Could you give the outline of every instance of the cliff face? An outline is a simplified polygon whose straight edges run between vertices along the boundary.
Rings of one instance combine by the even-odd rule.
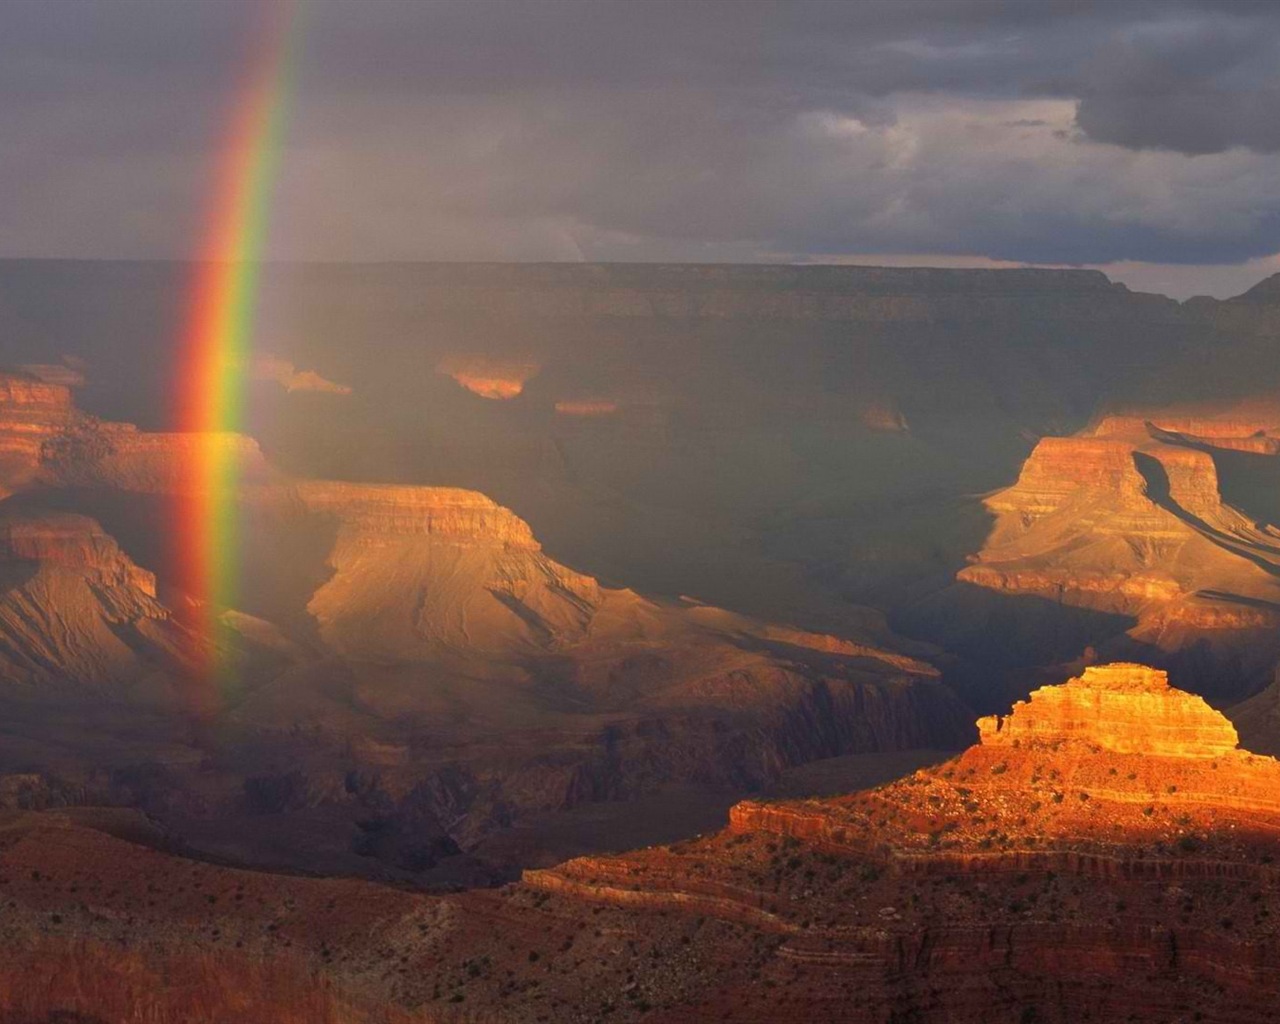
[[[1106,655],[1155,657],[1186,672],[1198,689],[1228,700],[1243,697],[1268,681],[1280,654],[1275,638],[1280,621],[1280,539],[1267,495],[1280,481],[1280,457],[1272,453],[1271,418],[1262,409],[1170,410],[1157,421],[1134,415],[1108,415],[1079,437],[1042,439],[1034,448],[1014,485],[984,500],[995,519],[985,543],[955,578],[1009,600],[1012,612],[1019,598],[1036,598],[1042,603],[1025,602],[1028,616],[1070,606],[1119,617],[1079,643],[1093,645]],[[970,599],[954,592],[930,612],[934,619]]]
[[[137,685],[162,672],[180,672],[191,651],[191,638],[170,620],[167,610],[157,601],[155,576],[134,564],[96,522],[78,515],[48,514],[35,517],[8,516],[0,520],[0,571],[6,583],[0,599],[0,675],[7,688],[26,686],[63,692],[81,687]]]
[[[44,380],[30,373],[0,372],[0,496],[35,487],[97,486],[153,493],[172,493],[181,489],[196,450],[217,443],[236,453],[244,472],[251,477],[265,473],[267,466],[255,441],[241,435],[227,434],[210,438],[187,434],[142,432],[129,424],[104,422],[77,409],[69,385]]]
[[[1235,728],[1219,713],[1214,711],[1198,696],[1170,693],[1166,673],[1140,665],[1110,665],[1086,668],[1081,676],[1059,686],[1043,687],[1033,692],[1028,703],[1019,702],[1007,718],[992,716],[979,720],[980,741],[985,745],[1018,747],[1027,744],[1080,739],[1110,751],[1172,757],[1217,757],[1233,751],[1239,742]]]
[[[284,394],[275,386],[256,389],[254,434],[289,472],[306,477],[444,481],[494,496],[526,517],[559,560],[653,592],[693,594],[714,603],[826,630],[842,629],[843,601],[802,574],[835,559],[802,551],[778,564],[776,538],[824,546],[834,523],[878,509],[987,490],[1009,479],[1027,448],[1021,436],[1082,427],[1097,401],[1111,398],[1204,325],[1172,301],[1133,293],[1090,271],[960,271],[853,267],[458,265],[268,267],[263,280],[264,302],[297,313],[260,372],[293,388],[303,367],[353,389],[345,399]],[[43,296],[31,326],[0,318],[0,346],[27,363],[62,339],[90,358],[94,383],[83,393],[101,415],[151,424],[164,421],[166,397],[158,386],[173,332],[161,314],[182,301],[164,289],[187,269],[177,265],[0,264],[0,307],[29,309],[33,292]],[[911,570],[895,557],[880,557],[876,566],[895,577]]]
[[[55,487],[92,488],[156,495],[178,495],[191,487],[192,466],[213,447],[223,450],[238,465],[240,476],[250,481],[261,481],[274,476],[256,441],[244,435],[228,432],[214,434],[154,433],[140,431],[129,425],[89,421],[44,443],[41,460],[41,483]]]
[[[106,589],[129,588],[148,598],[156,597],[155,575],[133,564],[98,524],[82,516],[61,514],[27,518],[0,519],[0,558],[10,563],[28,561],[87,574]]]
[[[1280,763],[1237,749],[1231,724],[1196,697],[1171,688],[1162,673],[1137,665],[1101,665],[1060,687],[1044,687],[1006,718],[980,721],[981,743],[959,757],[880,789],[833,800],[774,805],[747,801],[734,807],[726,834],[622,857],[585,859],[526,875],[526,884],[547,894],[553,916],[572,919],[578,906],[601,908],[657,929],[652,941],[682,943],[682,923],[717,921],[741,938],[720,956],[694,931],[689,959],[714,972],[699,986],[662,978],[638,956],[623,963],[649,1001],[659,994],[672,1002],[640,1019],[683,1020],[999,1021],[1108,1019],[1161,1020],[1175,1007],[1204,1021],[1266,1021],[1277,976],[1268,964],[1280,940],[1266,903],[1280,885],[1280,872],[1270,865],[1280,842]]]
[[[1276,305],[1261,292],[1246,301],[1178,303],[1129,291],[1090,271],[960,271],[855,267],[456,265],[272,267],[264,272],[264,299],[298,316],[260,372],[293,388],[307,367],[353,389],[347,398],[286,397],[275,387],[257,389],[270,407],[253,426],[267,450],[300,476],[446,481],[493,495],[526,516],[562,561],[663,593],[688,593],[768,618],[799,618],[811,628],[838,629],[841,595],[865,602],[867,594],[825,585],[843,569],[909,590],[922,560],[955,571],[949,547],[940,558],[897,528],[927,515],[938,499],[985,492],[1012,479],[1034,436],[1067,434],[1084,426],[1097,407],[1159,414],[1194,397],[1238,398],[1276,383],[1266,332]],[[164,315],[181,304],[180,265],[5,261],[0,267],[0,347],[17,363],[44,362],[65,345],[88,355],[95,382],[83,393],[98,412],[145,423],[161,423],[167,398],[158,385],[173,332]],[[1223,441],[1242,453],[1267,442],[1235,435]],[[481,401],[458,379],[508,401]],[[967,536],[958,556],[977,549]]]
[[[547,557],[526,521],[473,490],[293,479],[275,470],[247,436],[152,433],[82,415],[56,389],[38,400],[17,386],[0,403],[0,424],[44,423],[21,486],[21,509],[0,523],[0,567],[11,582],[0,604],[0,703],[21,699],[43,708],[20,728],[35,750],[76,726],[75,713],[112,717],[101,702],[120,702],[120,716],[88,743],[23,763],[29,803],[141,803],[222,854],[289,865],[414,877],[437,868],[475,878],[472,860],[455,870],[448,860],[533,815],[556,816],[588,802],[639,797],[665,786],[748,789],[767,784],[792,765],[843,753],[959,745],[968,714],[925,663],[872,642],[801,633],[691,603],[656,601],[606,586]],[[165,584],[172,497],[192,485],[192,462],[213,443],[227,446],[242,462],[240,608],[220,609],[234,669],[217,689],[189,678],[195,637],[180,624],[190,598]],[[96,521],[52,508],[99,508],[157,575],[136,565]],[[227,764],[201,772],[198,734],[219,728]],[[139,787],[107,768],[150,756],[166,766]],[[311,835],[317,819],[328,821],[323,842],[275,842],[269,833]],[[514,869],[508,854],[475,869],[485,878]],[[172,739],[189,731],[188,714],[200,719],[195,739]],[[147,709],[137,723],[122,709]],[[45,411],[27,418],[27,399]]]
[[[44,382],[32,375],[23,373],[0,373],[0,465],[0,496],[6,496],[30,482],[40,466],[42,446],[50,439],[63,433],[76,416],[69,388],[63,385]]]
[[[334,574],[312,596],[307,606],[328,646],[347,655],[422,659],[447,647],[472,654],[556,647],[583,634],[600,603],[602,594],[596,581],[557,564],[543,555],[527,524],[483,495],[457,489],[304,483],[296,487],[304,507],[315,516],[332,519],[338,531],[326,563]]]
[[[46,956],[77,949],[96,985],[68,988],[63,1008],[83,1011],[90,987],[103,993],[94,1009],[110,1024],[124,1021],[111,997],[140,976],[177,976],[197,957],[207,966],[201,985],[216,994],[226,979],[244,977],[244,957],[271,964],[299,1001],[323,992],[356,1020],[367,1006],[421,1021],[753,1021],[919,1022],[923,1024],[1069,1024],[1088,1019],[1152,1023],[1185,1017],[1222,1024],[1258,1024],[1273,1019],[1280,931],[1271,909],[1280,890],[1280,763],[1235,748],[1229,724],[1155,671],[1137,665],[1110,665],[1033,695],[961,756],[874,790],[826,800],[738,804],[725,832],[629,854],[587,857],[526,873],[521,885],[438,897],[345,881],[271,876],[204,864],[138,846],[146,831],[124,821],[47,814],[11,817],[0,831],[0,893],[8,903],[2,940],[18,951],[38,934]],[[14,954],[0,959],[0,1010],[47,991]],[[258,1014],[277,997],[247,976],[240,1013]]]

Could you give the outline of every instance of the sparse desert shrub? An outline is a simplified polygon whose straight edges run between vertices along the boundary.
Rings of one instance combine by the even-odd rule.
[[[0,950],[0,1019],[7,1024],[47,1024],[52,1021],[80,1024],[224,1024],[228,1021],[270,1021],[274,1024],[430,1024],[433,1018],[383,1007],[364,1007],[342,994],[330,979],[297,960],[281,957],[266,959],[237,954],[191,953],[160,957],[86,941],[62,942],[50,940]]]

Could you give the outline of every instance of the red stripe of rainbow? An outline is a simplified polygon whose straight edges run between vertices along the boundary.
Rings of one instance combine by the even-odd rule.
[[[237,498],[241,468],[235,433],[242,425],[245,382],[253,335],[261,255],[268,222],[268,207],[281,149],[281,139],[292,72],[297,0],[268,0],[261,8],[264,23],[256,34],[246,81],[235,103],[219,157],[213,193],[197,263],[180,363],[177,419],[180,430],[197,434],[178,499],[175,561],[179,588],[196,601],[196,626],[202,635],[201,666],[209,675],[219,674],[219,614],[235,603],[239,569],[239,550]]]

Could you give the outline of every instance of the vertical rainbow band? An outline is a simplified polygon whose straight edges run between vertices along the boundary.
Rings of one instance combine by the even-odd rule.
[[[271,193],[279,161],[296,47],[297,0],[266,0],[262,7],[263,24],[257,28],[244,86],[236,98],[216,169],[215,188],[202,237],[179,364],[177,421],[180,430],[196,434],[193,453],[179,488],[175,559],[178,587],[194,601],[195,626],[201,634],[200,657],[205,674],[216,677],[225,667],[219,659],[221,613],[236,602],[240,557],[238,500],[242,448],[233,436],[243,425],[244,402]]]

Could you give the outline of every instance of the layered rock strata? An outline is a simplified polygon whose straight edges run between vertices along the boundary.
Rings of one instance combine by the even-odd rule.
[[[1238,744],[1238,735],[1231,723],[1197,696],[1170,693],[1166,672],[1135,664],[1087,667],[1081,676],[1062,685],[1044,687],[1032,692],[1029,702],[1019,702],[1008,717],[988,716],[977,722],[982,744],[1015,746],[1079,737],[1106,750],[1124,754],[1148,754],[1167,757],[1216,757],[1232,753]]]
[[[1092,430],[1071,438],[1044,438],[1036,445],[1014,485],[984,499],[995,521],[983,546],[957,574],[957,580],[1011,600],[1008,611],[1016,616],[1018,599],[1026,597],[1024,618],[1050,615],[1053,606],[1079,608],[1118,617],[1087,639],[1105,654],[1164,658],[1166,664],[1188,673],[1198,688],[1226,700],[1247,696],[1269,679],[1280,653],[1280,533],[1271,522],[1267,496],[1280,482],[1280,457],[1273,453],[1267,417],[1223,420],[1172,413],[1158,421],[1120,415],[1105,416]],[[929,615],[938,616],[971,599],[959,591],[939,600]],[[1034,636],[1037,628],[1027,621],[1024,633]]]
[[[526,875],[526,884],[550,894],[565,908],[582,902],[651,921],[717,920],[733,927],[746,968],[719,975],[701,991],[666,986],[683,1007],[640,1017],[655,1020],[774,1019],[994,1021],[1162,1020],[1172,1011],[1211,1021],[1265,1021],[1279,977],[1271,965],[1280,947],[1280,931],[1271,914],[1280,896],[1280,763],[1238,749],[1232,725],[1193,695],[1169,688],[1165,674],[1137,665],[1107,665],[1060,686],[1042,688],[1005,718],[980,721],[981,743],[954,760],[870,792],[832,800],[786,804],[740,803],[722,835],[614,859],[594,857]],[[640,971],[641,986],[656,984],[653,975]],[[679,934],[678,925],[663,925],[659,934]]]
[[[6,583],[0,596],[0,676],[11,691],[13,687],[53,688],[59,694],[75,688],[144,683],[151,675],[164,670],[180,672],[193,653],[193,638],[170,618],[168,610],[156,599],[156,577],[131,561],[97,522],[79,515],[48,514],[37,516],[10,515],[0,519],[0,574]]]
[[[8,477],[25,510],[0,522],[0,566],[11,584],[0,599],[0,700],[48,701],[48,712],[24,720],[22,742],[38,753],[13,766],[38,769],[31,791],[36,802],[139,802],[224,855],[304,867],[312,858],[341,870],[412,877],[532,815],[556,815],[588,802],[638,797],[671,785],[748,791],[811,759],[857,752],[958,746],[967,737],[966,712],[926,663],[873,643],[788,630],[692,603],[650,600],[627,589],[608,587],[549,558],[523,519],[483,495],[463,489],[293,479],[275,470],[248,436],[151,433],[81,415],[61,388],[14,375],[0,401],[0,424],[42,424],[22,472]],[[166,584],[174,497],[193,485],[192,466],[215,443],[240,457],[242,474],[238,608],[218,609],[235,670],[216,688],[189,672],[205,640],[181,626],[196,600]],[[51,756],[48,742],[113,701],[121,712],[91,743],[63,744]],[[96,521],[52,508],[93,508],[161,578],[135,564]],[[208,728],[219,729],[225,762],[205,772],[197,745]],[[329,822],[322,841],[255,840],[260,834],[309,835],[318,820]],[[139,761],[160,764],[139,787],[130,781]],[[483,877],[514,870],[505,853]],[[175,716],[155,718],[157,700]]]
[[[8,903],[2,940],[14,954],[0,959],[0,1008],[50,990],[26,972],[20,950],[38,934],[46,952],[78,948],[101,993],[117,994],[138,977],[179,973],[192,957],[204,958],[208,999],[221,1008],[223,980],[242,976],[245,955],[273,965],[296,986],[295,1000],[326,992],[356,1021],[371,1005],[413,1021],[588,1022],[912,1021],[921,1024],[1073,1024],[1082,1020],[1254,1024],[1272,1020],[1280,972],[1280,763],[1237,748],[1227,722],[1153,669],[1124,664],[1100,666],[1060,687],[1047,687],[982,730],[982,741],[958,757],[874,790],[827,800],[738,804],[725,832],[625,855],[588,857],[528,873],[520,885],[437,898],[348,882],[268,876],[183,860],[133,844],[152,842],[135,823],[27,814],[0,827],[0,893]],[[50,1009],[85,1013],[89,986],[77,985]],[[125,1020],[117,999],[101,998],[93,1008],[109,1024]],[[269,994],[248,983],[239,1013],[269,1005]]]

